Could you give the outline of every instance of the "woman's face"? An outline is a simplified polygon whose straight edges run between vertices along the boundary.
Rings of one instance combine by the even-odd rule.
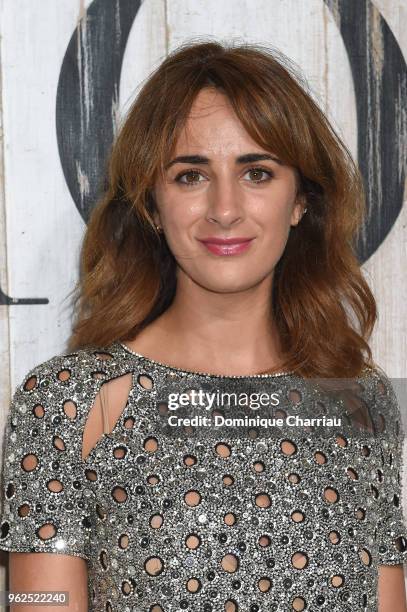
[[[178,283],[183,282],[183,275],[207,290],[224,293],[247,290],[266,280],[272,281],[273,271],[284,250],[291,226],[298,224],[305,203],[296,199],[296,178],[293,168],[282,165],[272,159],[257,159],[253,156],[271,155],[253,141],[235,115],[226,97],[216,89],[206,88],[197,95],[184,128],[176,144],[174,154],[166,168],[165,178],[156,182],[153,193],[157,206],[154,222],[162,226],[168,245],[178,264]],[[214,244],[224,239],[238,239],[238,244]]]

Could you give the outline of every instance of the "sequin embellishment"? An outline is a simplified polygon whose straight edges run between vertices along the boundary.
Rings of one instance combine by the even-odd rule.
[[[107,347],[56,356],[32,369],[16,389],[6,423],[0,531],[0,549],[7,551],[59,553],[84,557],[88,566],[89,611],[100,612],[173,612],[184,609],[193,612],[249,612],[334,609],[345,612],[377,610],[377,564],[398,564],[407,560],[407,537],[401,505],[401,456],[403,435],[398,405],[390,381],[373,369],[358,380],[367,398],[374,398],[374,416],[378,434],[350,438],[343,429],[335,429],[329,437],[284,432],[284,436],[260,439],[167,437],[157,425],[158,414],[166,410],[165,397],[169,390],[186,391],[203,387],[234,392],[278,389],[287,406],[299,411],[304,393],[300,378],[291,373],[269,376],[228,377],[183,371],[134,354],[117,342]],[[87,417],[102,383],[130,372],[134,379],[127,404],[110,434],[103,436],[85,459],[81,459],[82,436]]]

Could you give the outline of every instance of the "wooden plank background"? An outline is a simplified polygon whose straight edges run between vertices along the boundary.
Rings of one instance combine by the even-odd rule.
[[[143,81],[169,51],[185,40],[197,37],[259,42],[277,47],[297,63],[307,78],[315,96],[364,169],[370,200],[370,225],[364,245],[364,272],[378,300],[379,321],[372,340],[374,356],[391,378],[407,379],[406,208],[405,169],[407,116],[406,81],[399,69],[407,59],[407,4],[402,0],[237,0],[92,0],[0,0],[0,122],[1,130],[0,167],[0,337],[0,431],[3,427],[12,392],[29,368],[64,350],[70,327],[70,296],[77,274],[79,249],[110,135]],[[105,141],[92,139],[95,103],[111,113],[104,116]],[[113,80],[100,70],[100,58],[96,53],[94,32],[102,33],[99,53],[105,52]],[[352,71],[369,48],[367,80],[353,78]],[[80,97],[70,100],[67,85],[77,69]],[[389,94],[395,103],[384,107],[377,98]],[[106,94],[96,101],[97,84],[105,84]],[[383,141],[374,141],[375,132],[384,126]],[[82,121],[81,133],[70,133]],[[88,142],[98,146],[91,152],[86,147]],[[72,44],[75,36],[79,36],[79,48]],[[368,120],[364,128],[360,123],[366,113]]]

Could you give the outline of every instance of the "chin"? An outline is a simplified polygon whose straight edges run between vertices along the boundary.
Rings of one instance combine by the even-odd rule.
[[[235,278],[229,278],[231,277],[223,278],[218,275],[213,277],[197,278],[193,280],[202,287],[210,291],[220,293],[235,293],[245,291],[257,285],[260,281],[260,279],[250,279],[244,280],[244,276],[240,275]]]

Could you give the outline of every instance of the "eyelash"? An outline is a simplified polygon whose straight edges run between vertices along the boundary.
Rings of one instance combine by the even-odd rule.
[[[184,176],[191,174],[201,174],[200,170],[196,169],[189,169],[178,174],[175,178],[175,182],[188,187],[192,187],[200,183],[198,182],[189,183],[187,182],[182,182],[180,179]],[[267,179],[254,181],[248,181],[257,184],[268,182],[272,178],[275,176],[271,170],[255,166],[257,167],[252,167],[247,169],[246,174],[249,172],[254,171],[266,173],[269,177]]]

